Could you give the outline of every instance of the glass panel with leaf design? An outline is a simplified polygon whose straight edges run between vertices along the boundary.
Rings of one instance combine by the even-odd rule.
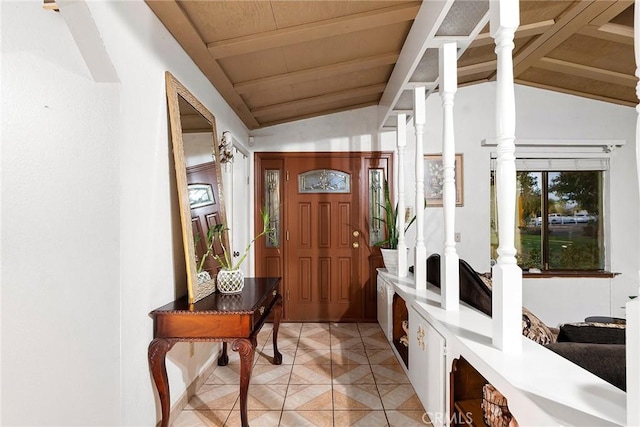
[[[280,209],[280,171],[277,169],[267,169],[265,172],[265,207],[268,211],[269,217],[269,227],[273,230],[270,234],[269,238],[266,239],[266,246],[270,248],[276,248],[280,246],[281,226]]]
[[[349,174],[336,170],[321,169],[317,170],[314,170],[303,173],[298,176],[299,193],[350,193],[351,188],[351,178]]]
[[[384,217],[384,192],[383,187],[384,173],[384,169],[369,169],[369,180],[368,184],[369,190],[369,227],[370,245],[373,246],[385,240],[384,229],[384,224],[382,220]]]

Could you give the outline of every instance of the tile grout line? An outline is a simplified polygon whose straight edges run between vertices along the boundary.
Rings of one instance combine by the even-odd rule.
[[[296,343],[295,349],[291,366],[291,371],[289,375],[289,379],[287,384],[287,388],[283,402],[279,421],[278,426],[282,425],[282,419],[284,415],[284,409],[289,392],[291,384],[291,379],[293,372],[293,367],[295,366],[295,362],[297,357],[297,351],[299,347],[299,342],[302,328],[301,327],[298,333],[298,337]]]
[[[335,401],[336,395],[335,385],[340,383],[334,383],[336,368],[340,365],[334,357],[334,352],[337,357],[339,352],[352,351],[358,353],[357,348],[346,348],[338,347],[342,340],[334,336],[334,332],[341,336],[340,327],[332,327],[331,323],[328,323],[328,328],[320,327],[328,332],[328,339],[329,343],[328,350],[329,361],[330,391],[331,404],[328,405],[331,412],[332,425],[336,427],[336,417],[337,413],[342,411],[336,411]],[[298,332],[286,338],[295,338],[295,346],[286,348],[293,352],[292,357],[291,367],[286,385],[283,402],[281,406],[279,417],[276,426],[288,427],[283,425],[285,408],[287,399],[291,390],[293,370],[300,355],[298,351],[303,350],[312,351],[316,349],[313,344],[313,339],[310,340],[309,349],[300,347],[305,325],[310,325],[310,323],[301,323],[299,328],[294,328]],[[393,408],[387,408],[382,398],[380,388],[383,384],[373,373],[373,364],[368,350],[385,350],[377,345],[373,338],[370,344],[374,346],[370,348],[365,345],[362,326],[356,322],[354,331],[357,331],[357,337],[362,344],[363,354],[366,358],[366,363],[372,376],[372,382],[381,403],[381,409],[384,413],[386,425],[390,426],[389,412]],[[261,355],[266,357],[265,353],[265,347],[272,339],[273,329],[267,335],[264,341],[256,346],[256,354],[252,369],[255,369],[258,365],[258,361]],[[239,397],[236,397],[231,408],[223,420],[224,425],[228,425],[231,419],[233,412],[233,408],[237,406]],[[368,332],[366,337],[370,338],[373,336],[371,328],[365,328]],[[357,386],[357,382],[350,382],[349,384]],[[375,412],[375,409],[369,408],[368,412]],[[351,410],[346,408],[343,410],[348,413]],[[321,350],[323,346],[319,346],[316,350]],[[384,343],[389,347],[389,342]],[[350,409],[356,411],[360,411],[357,409]],[[318,363],[323,365],[326,363]],[[299,412],[295,410],[292,412]]]

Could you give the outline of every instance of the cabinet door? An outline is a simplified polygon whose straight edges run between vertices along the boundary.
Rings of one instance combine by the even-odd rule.
[[[378,322],[388,340],[392,341],[391,296],[392,292],[391,289],[391,285],[384,280],[379,274],[377,280],[377,314]]]
[[[445,364],[445,340],[412,306],[409,311],[409,375],[411,382],[433,425],[438,427],[446,425],[445,394],[446,379]]]

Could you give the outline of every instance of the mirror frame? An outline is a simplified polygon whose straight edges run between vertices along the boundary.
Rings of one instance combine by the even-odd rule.
[[[227,224],[219,151],[217,129],[214,115],[183,85],[168,71],[165,74],[168,106],[177,188],[186,266],[187,280],[188,302],[192,304],[204,298],[214,292],[215,288],[208,285],[199,285],[197,275],[197,259],[195,249],[190,205],[188,191],[186,164],[181,117],[179,103],[179,97],[181,97],[196,110],[212,125],[212,153],[215,164],[221,220]],[[225,230],[222,237],[224,246],[228,248],[228,234]],[[214,276],[212,280],[216,280]]]

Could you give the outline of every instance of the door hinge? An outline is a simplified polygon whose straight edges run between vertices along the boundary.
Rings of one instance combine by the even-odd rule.
[[[442,350],[442,354],[443,356],[447,356],[448,354],[448,350],[447,346],[443,346]]]
[[[289,241],[290,237],[289,231],[286,231],[286,241]]]
[[[286,299],[288,302],[289,298],[289,291],[287,288],[286,295]]]
[[[285,180],[288,181],[289,181],[289,171],[286,171],[285,176]]]

